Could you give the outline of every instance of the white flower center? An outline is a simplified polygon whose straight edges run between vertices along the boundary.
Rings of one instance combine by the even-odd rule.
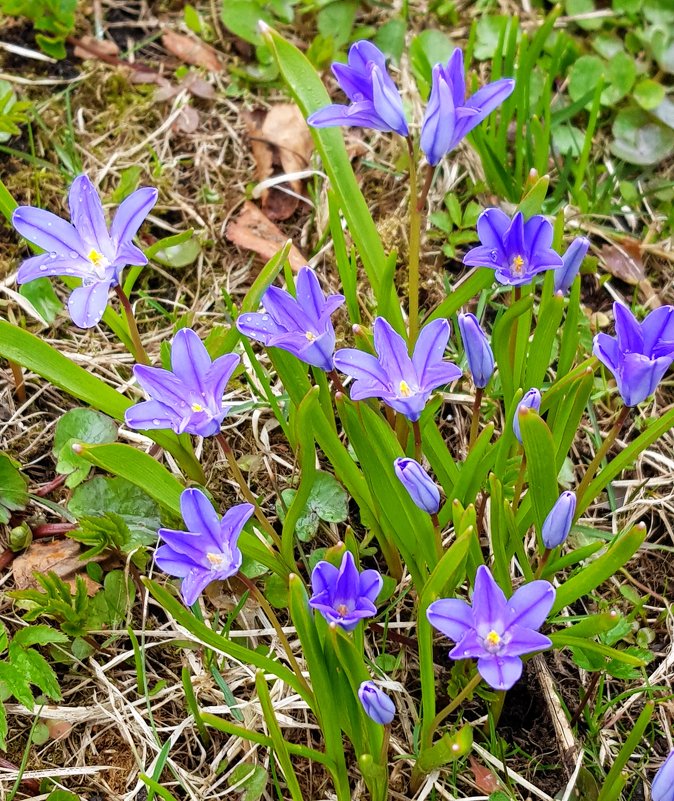
[[[483,644],[486,650],[490,653],[497,653],[500,649],[503,643],[503,638],[494,630],[492,630],[484,637]]]
[[[222,553],[211,552],[207,552],[206,556],[211,565],[211,569],[214,570],[218,568],[222,565],[225,560],[225,555]]]
[[[104,280],[106,276],[104,271],[109,267],[110,263],[106,257],[95,249],[92,249],[87,256],[94,269],[94,273],[99,279]]]
[[[522,276],[524,272],[525,264],[525,260],[522,256],[518,254],[513,259],[511,265],[511,269],[514,274],[518,276]]]
[[[413,391],[405,380],[401,380],[399,386],[399,393],[401,397],[407,398],[413,395]]]

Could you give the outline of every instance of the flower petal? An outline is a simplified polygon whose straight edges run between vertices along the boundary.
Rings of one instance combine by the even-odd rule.
[[[615,302],[613,308],[617,340],[619,349],[623,354],[627,352],[638,353],[643,353],[643,340],[641,328],[635,317],[627,306],[621,303]]]
[[[460,641],[474,626],[473,612],[470,606],[463,600],[453,598],[451,599],[440,599],[430,604],[427,610],[427,617],[432,626],[456,642]]]
[[[67,302],[69,314],[76,325],[82,328],[90,328],[96,325],[101,319],[108,302],[110,283],[103,281],[99,281],[87,286],[80,286],[73,290]]]
[[[325,593],[327,597],[331,597],[337,578],[339,571],[337,567],[326,561],[319,561],[314,568],[311,575],[311,580],[313,595],[316,596]]]
[[[503,241],[511,221],[509,217],[504,212],[497,208],[489,208],[480,214],[477,221],[477,231],[481,244],[485,247],[491,250],[497,250],[499,254],[502,258],[506,258]]]
[[[593,353],[608,369],[614,373],[617,371],[620,360],[620,351],[616,339],[604,333],[600,333],[595,336],[593,346]]]
[[[141,187],[128,196],[120,205],[117,210],[110,229],[110,236],[113,242],[117,246],[132,240],[147,216],[156,203],[158,196],[157,189],[150,187]]]
[[[281,332],[281,330],[277,323],[267,313],[244,313],[239,316],[236,321],[237,328],[243,335],[261,342],[266,345],[271,337]]]
[[[524,223],[524,238],[529,250],[531,262],[538,262],[542,259],[549,258],[548,252],[551,248],[553,237],[553,230],[549,221],[541,215],[535,215]]]
[[[19,206],[12,215],[12,223],[15,228],[25,239],[49,252],[56,252],[58,256],[68,257],[71,253],[88,262],[87,255],[89,251],[74,226],[51,212],[30,206]]]
[[[221,520],[211,502],[203,492],[195,488],[189,488],[182,492],[180,498],[181,513],[184,521],[190,531],[199,533],[210,540],[214,546],[219,548],[221,541],[220,535],[221,527]]]
[[[504,593],[493,578],[491,573],[485,565],[480,565],[477,569],[474,586],[472,605],[475,627],[479,634],[483,637],[489,630],[496,630],[502,632],[505,624],[507,603]]]
[[[445,80],[441,65],[433,66],[431,91],[422,125],[420,140],[420,146],[431,166],[437,165],[440,161],[451,149],[456,122],[456,118],[451,89]]]
[[[17,283],[22,284],[42,277],[55,276],[72,276],[82,278],[89,276],[91,272],[91,263],[79,257],[73,259],[68,256],[62,256],[52,257],[50,253],[44,253],[37,256],[30,257],[21,264],[17,274]]]
[[[206,393],[207,387],[205,379],[212,362],[207,350],[198,335],[192,329],[183,328],[176,333],[173,339],[171,349],[171,364],[172,372],[188,387],[201,394]]]
[[[508,690],[518,681],[522,673],[523,665],[522,660],[518,657],[502,657],[490,656],[479,658],[477,665],[478,671],[482,677],[493,689],[500,690]]]
[[[263,305],[268,313],[281,328],[291,332],[305,333],[313,330],[314,326],[309,316],[301,307],[296,298],[292,297],[290,293],[277,287],[272,286],[267,289],[262,299]]]
[[[457,125],[455,136],[458,140],[464,137],[478,125],[507,99],[514,90],[515,81],[509,78],[505,78],[490,83],[483,87],[467,100],[465,108],[475,109],[477,113],[473,115],[462,117]]]
[[[333,63],[332,67],[332,71],[341,89],[347,96],[352,103],[364,100],[372,101],[372,82],[365,63],[358,67],[348,64]]]
[[[392,327],[384,317],[377,317],[373,324],[374,345],[382,368],[387,377],[387,382],[397,389],[402,380],[412,387],[417,384],[418,377],[408,353],[405,341]]]
[[[136,364],[133,369],[134,376],[142,388],[153,398],[173,409],[178,416],[183,417],[188,410],[189,387],[185,386],[181,380],[170,371],[160,368]]]
[[[443,356],[450,336],[450,322],[445,318],[439,318],[429,323],[422,328],[415,345],[412,360],[420,384],[425,384],[425,374],[428,368],[442,363]]]
[[[641,324],[641,331],[643,339],[643,353],[655,357],[673,354],[674,350],[674,306],[662,306],[650,313]]]
[[[322,314],[325,303],[325,297],[322,291],[317,277],[315,273],[309,266],[300,268],[295,281],[296,299],[305,314],[317,324]]]
[[[532,629],[539,629],[545,621],[553,605],[556,593],[552,584],[543,580],[534,580],[518,588],[508,601],[507,627],[515,625]]]
[[[408,126],[405,117],[401,97],[395,85],[387,72],[374,65],[371,72],[373,94],[372,92],[374,109],[382,121],[387,125],[390,130],[395,132],[402,136],[408,136]]]
[[[359,577],[359,583],[358,596],[361,601],[365,599],[374,605],[383,585],[383,581],[382,577],[378,571],[373,569],[369,569],[362,572]]]
[[[201,570],[193,569],[183,580],[181,586],[181,592],[184,601],[187,606],[192,606],[197,600],[199,596],[204,590],[215,578],[210,570],[205,569]]]
[[[240,358],[238,354],[230,353],[218,357],[210,366],[205,377],[205,385],[207,389],[207,393],[211,394],[217,405],[221,405],[230,378],[240,362]]]
[[[206,552],[208,548],[208,544],[204,543],[205,536],[199,532],[187,531],[168,529],[160,529],[158,534],[172,550],[176,554],[182,555],[191,566],[210,569],[210,564],[206,556]],[[216,551],[216,548],[211,544],[210,550]]]
[[[343,554],[341,565],[339,569],[333,593],[333,606],[337,607],[344,604],[353,609],[359,597],[359,573],[352,553],[348,550]]]
[[[103,209],[99,195],[89,178],[85,175],[79,175],[73,182],[70,188],[68,201],[72,222],[83,241],[104,256],[110,261],[114,258],[113,248],[110,239]]]
[[[243,503],[230,507],[222,518],[219,524],[219,542],[227,546],[234,551],[237,546],[238,539],[245,524],[254,513],[255,509],[254,505],[247,503]]]
[[[166,429],[176,430],[180,424],[181,417],[174,412],[172,408],[155,400],[139,402],[125,411],[125,422],[128,427],[139,430]]]
[[[509,638],[501,653],[508,656],[520,656],[547,649],[552,646],[552,641],[544,635],[530,628],[526,628],[521,626],[510,626],[507,631]]]
[[[155,551],[154,558],[156,563],[161,570],[169,575],[184,578],[195,565],[188,557],[175,551],[168,545],[162,545]]]
[[[388,377],[380,362],[372,355],[356,349],[347,348],[336,351],[333,361],[336,368],[347,375],[365,384],[387,388],[389,384]]]
[[[463,257],[463,263],[468,266],[479,267],[485,267],[495,269],[499,267],[506,260],[506,256],[502,252],[502,248],[498,250],[491,247],[480,245],[469,250]]]

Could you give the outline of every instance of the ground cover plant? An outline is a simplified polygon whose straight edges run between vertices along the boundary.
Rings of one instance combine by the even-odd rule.
[[[672,721],[671,508],[674,330],[671,282],[671,23],[667,1],[596,6],[592,1],[526,9],[449,2],[385,7],[340,0],[329,3],[226,0],[222,6],[63,8],[12,1],[6,10],[0,115],[0,210],[3,214],[0,355],[4,383],[0,465],[3,597],[0,636],[0,785],[7,798],[332,798],[655,799],[674,799]]]

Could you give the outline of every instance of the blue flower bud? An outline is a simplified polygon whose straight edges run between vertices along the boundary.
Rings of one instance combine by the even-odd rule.
[[[584,237],[577,237],[567,249],[562,258],[562,266],[556,269],[554,273],[554,288],[555,292],[561,292],[567,294],[578,272],[588,250],[590,243],[588,239]]]
[[[651,795],[652,801],[674,801],[674,750],[673,750],[657,772],[653,780],[651,787]]]
[[[540,410],[541,400],[542,400],[540,390],[533,388],[526,392],[517,407],[515,413],[513,420],[513,430],[518,441],[521,443],[522,441],[519,418],[520,409],[525,408],[532,409],[536,411]]]
[[[482,389],[486,387],[494,371],[494,357],[488,339],[474,314],[458,314],[458,323],[462,338],[469,368],[471,372],[475,386]]]
[[[440,494],[439,489],[421,465],[412,458],[397,458],[394,462],[394,471],[416,505],[421,509],[429,514],[437,514],[440,504]]]
[[[562,544],[568,536],[571,529],[576,508],[576,497],[574,492],[566,491],[561,494],[544,521],[542,529],[542,539],[544,544],[547,549],[552,549]]]
[[[395,706],[390,697],[379,688],[371,681],[366,681],[360,684],[358,692],[358,696],[365,712],[369,717],[377,723],[383,725],[387,725],[391,723],[395,715]]]

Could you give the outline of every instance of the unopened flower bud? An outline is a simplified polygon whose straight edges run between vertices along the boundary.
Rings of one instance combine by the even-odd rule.
[[[563,265],[554,271],[554,288],[555,292],[568,293],[589,248],[590,243],[588,239],[584,237],[577,237],[567,249],[562,258]]]
[[[366,681],[360,684],[358,692],[358,696],[365,712],[369,717],[377,723],[383,725],[387,725],[391,723],[395,715],[395,705],[391,698],[371,681]]]
[[[462,338],[469,368],[471,372],[475,386],[482,389],[486,387],[494,371],[494,356],[488,340],[474,314],[458,314],[458,323]]]
[[[515,413],[513,420],[513,430],[518,441],[521,443],[522,441],[519,418],[520,410],[525,408],[539,411],[542,399],[540,391],[537,389],[533,388],[526,392],[517,407]]]
[[[412,458],[399,458],[394,461],[394,471],[416,505],[421,509],[429,514],[437,514],[440,504],[440,493],[437,486],[419,463]]]
[[[562,544],[568,536],[573,522],[576,508],[576,497],[574,492],[566,491],[561,494],[544,521],[542,529],[542,539],[544,544],[547,549],[552,549]]]

